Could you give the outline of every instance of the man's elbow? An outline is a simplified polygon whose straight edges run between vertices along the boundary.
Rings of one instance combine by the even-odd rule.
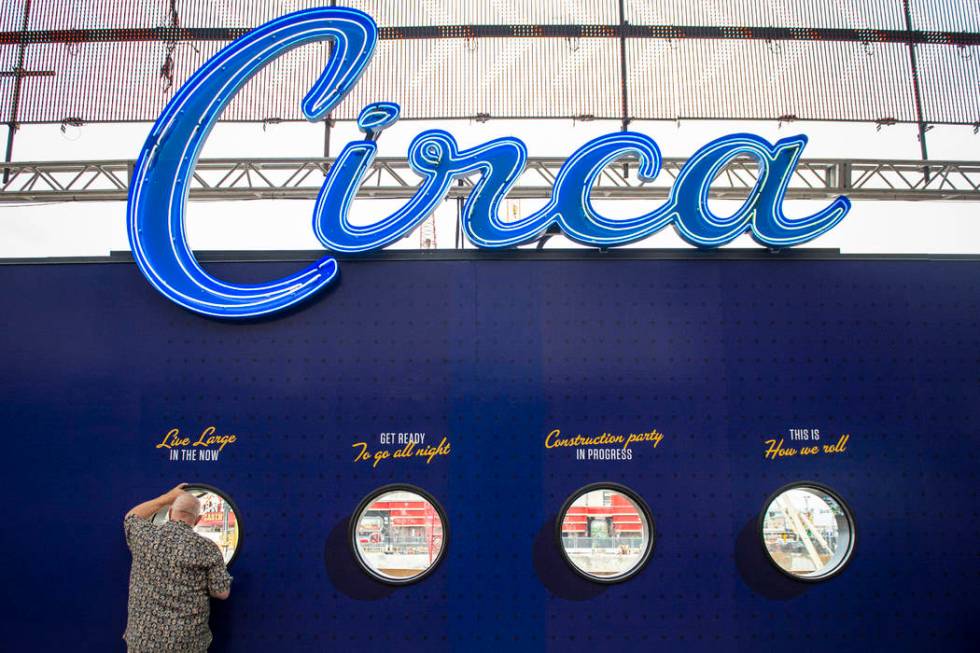
[[[213,598],[221,600],[226,600],[230,595],[230,587],[229,589],[219,592],[212,591],[209,595]]]

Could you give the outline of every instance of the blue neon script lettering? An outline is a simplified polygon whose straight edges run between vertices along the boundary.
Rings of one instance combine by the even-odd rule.
[[[153,286],[173,301],[193,311],[215,317],[248,318],[283,310],[311,296],[334,280],[339,268],[335,259],[326,257],[294,274],[265,284],[233,284],[216,279],[201,268],[186,242],[184,221],[189,182],[203,143],[220,114],[236,93],[262,66],[295,47],[329,38],[333,43],[333,53],[325,69],[302,102],[302,110],[309,120],[321,118],[345,96],[357,81],[371,57],[377,41],[377,26],[371,18],[360,11],[338,8],[300,11],[266,23],[225,47],[191,76],[175,95],[152,128],[135,167],[129,195],[127,217],[129,239],[136,263]]]
[[[395,212],[368,225],[352,225],[348,218],[352,202],[377,153],[377,138],[400,117],[398,104],[378,101],[365,107],[357,120],[365,140],[348,143],[328,172],[313,209],[313,230],[320,242],[333,253],[361,253],[383,248],[415,229],[444,199],[454,180],[465,175],[478,177],[462,209],[463,228],[470,241],[481,248],[506,248],[533,241],[554,225],[576,242],[605,248],[640,240],[671,224],[685,240],[700,247],[719,247],[748,231],[758,243],[777,249],[809,241],[833,228],[849,212],[850,200],[840,196],[820,212],[803,218],[787,218],[781,209],[789,183],[807,141],[801,134],[772,144],[753,134],[735,134],[714,140],[696,152],[683,167],[665,203],[651,212],[632,218],[607,218],[593,207],[590,191],[605,167],[626,156],[639,158],[639,178],[652,181],[660,172],[663,157],[652,138],[638,132],[614,132],[586,143],[566,160],[555,180],[551,200],[537,212],[512,222],[500,219],[499,206],[525,169],[528,154],[524,142],[512,137],[499,138],[473,148],[460,149],[454,137],[442,129],[419,133],[408,149],[409,166],[423,179],[412,198]],[[221,281],[202,269],[185,241],[184,218],[190,179],[204,141],[224,107],[261,67],[295,46],[330,39],[335,47],[326,68],[302,102],[303,114],[312,121],[323,117],[350,91],[369,62],[377,40],[377,26],[368,15],[353,9],[332,7],[299,11],[269,22],[228,45],[191,76],[171,100],[152,129],[134,170],[128,205],[128,230],[135,261],[152,285],[172,301],[203,315],[227,318],[249,318],[278,312],[305,300],[333,281],[339,271],[336,259],[327,256],[297,273],[268,283],[245,285]],[[708,196],[711,183],[729,163],[740,156],[755,159],[759,172],[755,185],[734,215],[718,216],[709,209]]]

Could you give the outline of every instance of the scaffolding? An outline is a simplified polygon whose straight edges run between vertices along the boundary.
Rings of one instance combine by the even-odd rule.
[[[980,200],[980,162],[944,161],[831,159],[802,159],[794,173],[786,196],[791,199],[824,199],[844,195],[856,201],[881,200],[925,201]],[[199,160],[190,184],[190,200],[316,199],[332,160],[319,158],[266,159],[262,158]],[[126,200],[135,160],[75,161],[15,162],[2,165],[6,181],[0,184],[0,203]],[[636,164],[619,164],[605,168],[592,190],[592,199],[665,199],[686,159],[665,158],[660,176],[652,182],[644,182],[636,176]],[[408,199],[415,194],[419,180],[404,158],[376,158],[360,187],[357,197],[371,199]],[[523,176],[508,194],[508,199],[547,199],[564,158],[530,158]],[[753,159],[735,159],[722,172],[710,187],[713,198],[742,200],[757,182],[758,166]],[[451,186],[447,199],[465,199],[473,187],[476,177],[470,176]]]

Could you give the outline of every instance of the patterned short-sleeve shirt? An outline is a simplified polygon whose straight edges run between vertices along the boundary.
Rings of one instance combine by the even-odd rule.
[[[218,547],[215,543],[199,535],[186,523],[172,520],[160,525],[130,514],[124,521],[126,540],[132,554],[132,564],[130,577],[127,627],[124,637],[131,650],[143,652],[174,652],[205,651],[213,638],[208,625],[210,606],[209,595],[229,590],[232,581]]]

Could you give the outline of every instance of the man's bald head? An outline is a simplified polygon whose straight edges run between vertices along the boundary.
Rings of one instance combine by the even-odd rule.
[[[199,500],[194,496],[187,492],[182,492],[174,501],[171,507],[170,514],[170,519],[184,522],[193,527],[198,520],[201,512],[201,506]]]

